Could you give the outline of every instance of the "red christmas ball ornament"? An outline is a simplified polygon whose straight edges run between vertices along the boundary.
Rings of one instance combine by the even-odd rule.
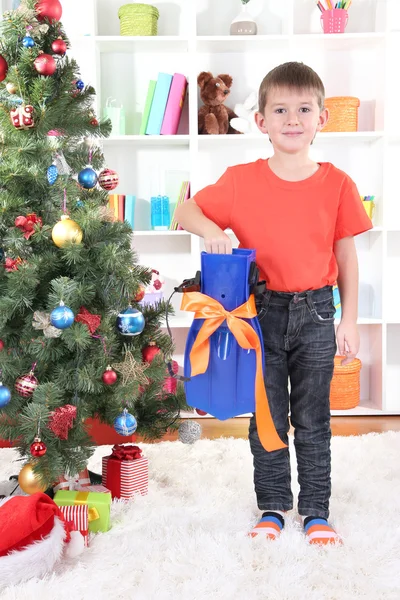
[[[102,381],[103,381],[105,385],[113,385],[117,380],[117,373],[110,367],[112,366],[108,366],[106,370],[103,374],[102,377]]]
[[[196,413],[199,415],[203,416],[209,414],[205,411],[197,408],[195,408]]]
[[[40,457],[47,453],[47,447],[45,443],[41,441],[40,437],[35,437],[34,442],[31,444],[30,449],[31,455],[35,457]]]
[[[90,122],[91,125],[95,127],[97,127],[99,124],[98,120],[96,118],[92,118]]]
[[[144,298],[146,290],[145,286],[141,285],[140,286],[139,290],[134,297],[134,301],[137,302],[139,302]]]
[[[155,356],[159,354],[161,349],[157,347],[154,342],[151,342],[150,344],[142,349],[142,357],[144,362],[150,363],[154,360]]]
[[[6,78],[8,70],[8,64],[5,58],[1,55],[0,56],[0,82],[4,80]]]
[[[4,343],[0,338],[0,350],[1,352],[4,348]]]
[[[109,191],[115,189],[119,182],[119,177],[118,173],[110,169],[105,169],[98,175],[98,182],[101,187],[105,190]]]
[[[38,380],[34,375],[32,370],[30,373],[19,377],[16,381],[14,386],[16,391],[21,397],[28,398],[32,396],[34,392],[38,385]]]
[[[56,70],[57,65],[55,60],[52,56],[48,54],[42,53],[36,58],[34,62],[34,66],[38,73],[44,76],[50,76],[54,74]]]
[[[64,56],[66,53],[67,49],[67,45],[65,41],[60,37],[58,38],[52,42],[51,47],[53,52],[58,55]]]
[[[50,21],[59,21],[62,16],[62,6],[59,0],[39,0],[36,4],[35,9],[37,14],[37,18],[40,22],[47,18]]]

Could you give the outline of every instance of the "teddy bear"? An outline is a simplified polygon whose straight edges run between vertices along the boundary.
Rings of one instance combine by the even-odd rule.
[[[258,96],[257,92],[253,91],[249,95],[243,103],[244,104],[235,104],[234,111],[237,116],[230,120],[230,124],[233,128],[242,133],[248,133],[259,132],[258,128],[255,122],[255,115],[258,110]]]
[[[198,76],[197,81],[200,88],[200,96],[205,105],[199,109],[198,116],[198,133],[211,135],[232,133],[233,134],[239,133],[230,124],[230,120],[237,116],[232,109],[225,106],[224,103],[230,92],[233,80],[231,76],[227,74],[221,74],[214,78],[212,73],[203,71]]]

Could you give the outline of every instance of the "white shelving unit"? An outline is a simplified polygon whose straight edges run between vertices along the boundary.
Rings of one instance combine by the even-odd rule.
[[[240,0],[153,0],[160,12],[157,37],[119,37],[118,11],[122,0],[68,0],[63,2],[63,23],[74,47],[70,52],[80,63],[82,79],[97,88],[97,114],[101,117],[107,97],[113,97],[126,108],[128,135],[112,137],[104,142],[104,151],[108,165],[120,173],[119,193],[135,194],[137,222],[133,243],[142,263],[158,269],[166,278],[167,294],[184,278],[193,276],[198,268],[202,242],[187,232],[149,232],[149,198],[159,193],[174,196],[178,181],[190,179],[192,193],[215,181],[228,166],[270,156],[272,147],[261,133],[242,136],[197,136],[197,112],[200,104],[196,79],[199,72],[230,73],[234,81],[227,105],[233,108],[236,102],[242,102],[252,90],[257,90],[262,77],[273,67],[288,60],[300,60],[314,68],[324,80],[327,96],[352,95],[361,98],[358,133],[320,133],[311,149],[315,160],[330,161],[350,174],[362,195],[375,194],[377,206],[373,230],[357,237],[360,267],[360,287],[359,326],[361,337],[360,357],[362,361],[360,406],[345,414],[400,414],[400,209],[398,174],[400,159],[400,123],[397,104],[400,93],[398,62],[400,51],[400,2],[396,0],[354,0],[349,12],[349,21],[345,34],[323,35],[319,22],[320,14],[312,0],[252,0],[248,7],[258,22],[259,36],[229,36],[229,24],[241,9]],[[149,78],[156,78],[159,71],[184,73],[189,79],[188,104],[178,136],[138,136]],[[174,296],[176,316],[172,321],[178,360],[182,365],[185,340],[191,317],[179,311],[180,297]]]

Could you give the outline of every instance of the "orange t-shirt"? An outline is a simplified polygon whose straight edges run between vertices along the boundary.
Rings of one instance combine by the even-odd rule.
[[[372,224],[363,206],[356,186],[349,176],[329,163],[320,163],[320,167],[310,178],[294,182],[283,180],[273,173],[267,160],[260,159],[254,162],[230,167],[215,184],[205,187],[194,196],[194,200],[206,216],[224,230],[231,227],[239,241],[240,247],[256,249],[256,259],[261,278],[266,280],[268,290],[295,292],[317,289],[335,283],[339,271],[333,250],[334,242],[342,238],[359,234],[372,228]]]

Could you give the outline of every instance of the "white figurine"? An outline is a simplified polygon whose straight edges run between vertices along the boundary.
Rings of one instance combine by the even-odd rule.
[[[259,131],[255,122],[255,114],[258,110],[258,94],[254,90],[246,99],[243,104],[235,104],[234,111],[238,117],[231,119],[230,123],[233,128],[242,133],[251,133]]]

